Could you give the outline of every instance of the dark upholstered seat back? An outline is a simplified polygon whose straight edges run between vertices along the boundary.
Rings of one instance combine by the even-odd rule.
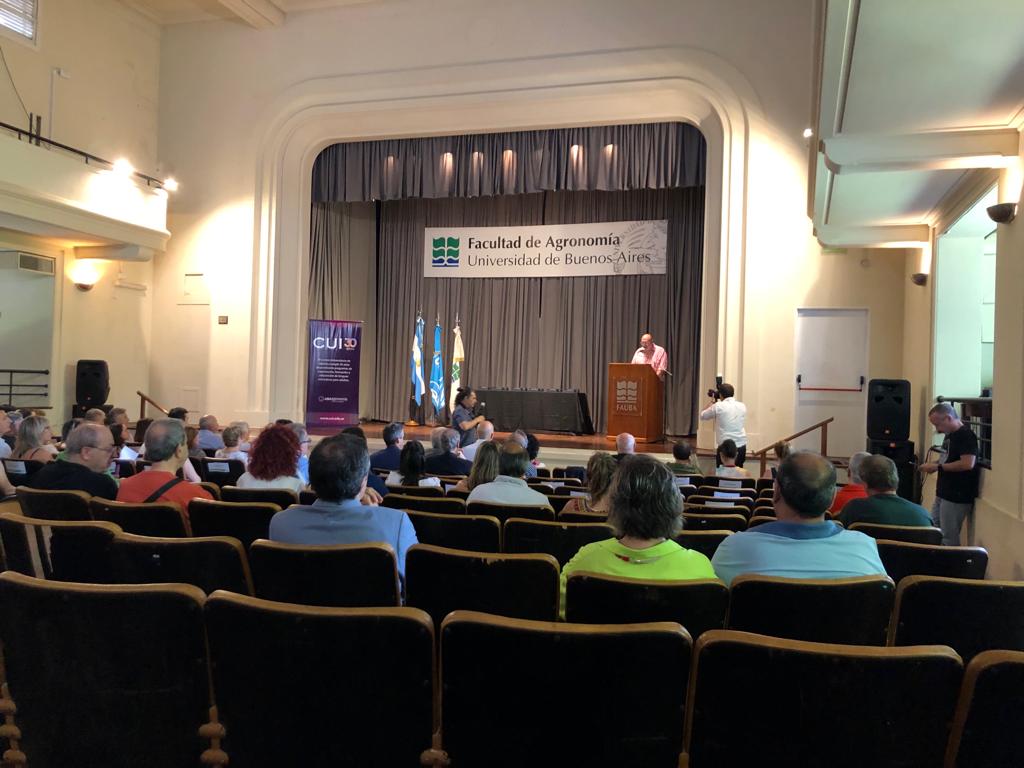
[[[182,510],[174,503],[123,503],[94,497],[90,502],[91,511],[94,519],[108,521],[120,526],[123,531],[144,536],[171,537],[183,537],[191,535],[191,530]]]
[[[110,566],[110,545],[121,528],[109,522],[40,520],[12,513],[5,513],[0,516],[0,533],[8,568],[22,574],[42,578],[73,582],[96,583],[108,583],[112,581]]]
[[[466,514],[466,504],[462,499],[431,496],[421,496],[398,493],[396,488],[382,499],[382,506],[410,511],[416,511],[446,514]]]
[[[718,547],[732,531],[727,530],[684,530],[675,536],[674,540],[686,549],[690,549],[700,552],[710,559],[713,557]]]
[[[878,540],[879,555],[889,575],[897,585],[905,576],[916,575],[944,576],[955,578],[983,579],[987,568],[988,554],[985,549],[977,547],[941,546]]]
[[[539,506],[523,505],[507,505],[488,502],[467,502],[467,512],[470,514],[496,517],[503,525],[506,520],[514,517],[524,519],[554,521],[555,517],[553,508],[548,505]]]
[[[742,514],[712,514],[689,512],[683,512],[683,525],[684,531],[693,531],[697,530],[710,531],[724,531],[737,532],[747,529],[747,517]]]
[[[90,495],[82,491],[64,490],[41,490],[19,485],[15,491],[24,516],[39,519],[78,521],[92,520],[89,506]]]
[[[511,518],[505,522],[503,532],[503,549],[509,553],[546,553],[554,556],[562,567],[585,545],[614,537],[611,526],[603,523],[584,523],[554,522]]]
[[[501,548],[501,527],[499,521],[494,517],[459,514],[441,514],[413,511],[407,511],[417,536],[419,543],[428,544],[450,548],[482,552],[499,552]]]
[[[245,551],[238,539],[223,536],[196,538],[165,538],[120,534],[115,537],[111,547],[111,567],[114,582],[130,584],[159,583],[182,583],[194,585],[208,594],[218,589],[228,590],[242,594],[252,594],[252,584]]]
[[[975,657],[966,668],[961,695],[951,732],[946,765],[950,768],[975,768],[1018,765],[1024,752],[1024,696],[1020,695],[1024,687],[1024,653],[1017,651],[986,651]]]
[[[298,503],[298,494],[290,489],[282,488],[240,488],[233,486],[224,486],[221,490],[221,500],[226,501],[244,503],[267,503],[274,504],[283,509]]]
[[[852,523],[849,529],[862,532],[876,539],[934,545],[942,545],[942,531],[938,528],[926,526],[906,526],[865,523]]]
[[[198,536],[228,536],[238,539],[246,547],[250,546],[254,540],[268,538],[270,519],[281,509],[277,504],[256,502],[233,502],[199,499],[192,499],[189,504],[189,514],[193,535]]]
[[[200,461],[199,474],[204,481],[212,482],[221,487],[228,486],[233,486],[246,470],[245,463],[237,459],[219,459],[206,457]]]

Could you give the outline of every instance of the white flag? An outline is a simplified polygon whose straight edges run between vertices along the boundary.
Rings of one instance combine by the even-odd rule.
[[[457,391],[461,385],[461,372],[464,359],[464,348],[461,333],[461,328],[458,323],[453,330],[455,337],[453,348],[453,354],[451,370],[451,383],[449,401],[449,406],[450,412],[454,412]]]

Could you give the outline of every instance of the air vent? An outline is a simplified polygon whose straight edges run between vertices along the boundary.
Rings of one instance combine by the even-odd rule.
[[[55,260],[51,258],[23,252],[18,252],[18,267],[23,270],[42,274],[51,275],[55,275]]]

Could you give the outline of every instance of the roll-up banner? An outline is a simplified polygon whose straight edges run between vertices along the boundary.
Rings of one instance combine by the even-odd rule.
[[[359,406],[358,402],[362,321],[309,320],[309,359],[307,376],[306,419],[307,427],[341,427],[359,424]]]

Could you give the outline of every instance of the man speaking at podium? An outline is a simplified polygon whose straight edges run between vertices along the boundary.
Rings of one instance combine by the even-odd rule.
[[[664,381],[668,365],[667,353],[664,348],[655,344],[651,334],[645,333],[640,340],[640,346],[636,351],[632,359],[632,364],[646,364],[652,367],[660,379]]]

